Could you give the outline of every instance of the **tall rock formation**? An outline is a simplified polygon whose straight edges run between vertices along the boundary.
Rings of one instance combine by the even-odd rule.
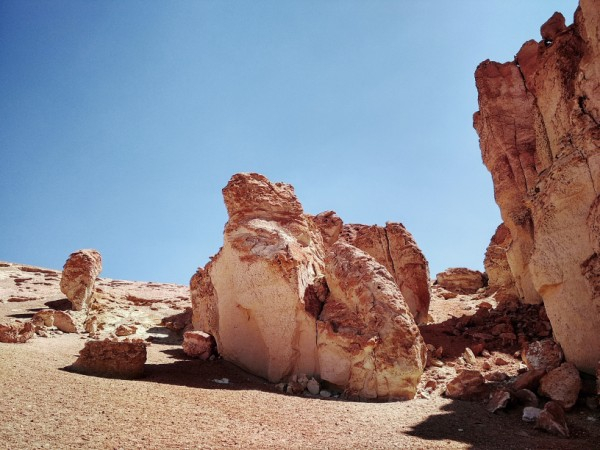
[[[61,291],[64,293],[72,304],[72,309],[78,311],[87,309],[91,304],[94,291],[94,286],[96,279],[102,270],[102,258],[98,251],[91,249],[83,249],[75,252],[70,255],[63,268],[60,286]]]
[[[563,348],[566,358],[582,370],[592,373],[600,357],[600,240],[600,15],[596,0],[581,0],[573,25],[566,27],[562,16],[557,13],[542,28],[543,41],[526,41],[514,61],[502,64],[489,61],[482,62],[475,73],[480,109],[474,116],[474,126],[479,134],[483,161],[492,174],[496,200],[512,239],[507,256],[519,296],[529,303],[544,302],[557,340]]]
[[[507,254],[512,242],[512,238],[509,229],[503,223],[498,226],[487,248],[484,261],[484,265],[485,271],[488,277],[488,292],[495,295],[496,300],[501,301],[518,301],[519,298],[513,275],[508,261]]]
[[[236,174],[222,191],[229,216],[224,235],[224,245],[216,256],[192,277],[191,284],[194,328],[214,335],[220,355],[226,359],[273,382],[285,380],[296,374],[315,376],[345,390],[346,395],[367,398],[389,399],[412,398],[425,361],[424,343],[394,278],[370,256],[354,247],[337,240],[342,222],[332,211],[314,217],[305,214],[290,185],[271,182],[260,174]]]
[[[369,254],[385,267],[392,275],[417,323],[424,323],[427,319],[430,300],[430,291],[429,268],[427,260],[417,245],[413,237],[402,224],[387,222],[385,227],[354,224],[344,225],[341,235],[343,240]]]

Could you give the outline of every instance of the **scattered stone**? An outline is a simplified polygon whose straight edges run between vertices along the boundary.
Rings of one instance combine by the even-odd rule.
[[[485,344],[483,343],[478,343],[470,345],[470,348],[475,356],[482,355],[483,357],[483,352],[485,349]]]
[[[63,311],[54,311],[53,316],[53,322],[55,327],[59,330],[65,333],[77,333],[78,331],[74,318],[68,313]]]
[[[516,377],[516,379],[512,383],[512,388],[515,390],[528,389],[534,391],[536,390],[539,384],[540,379],[546,374],[545,370],[541,369],[535,369],[524,373]]]
[[[549,372],[540,380],[539,393],[559,403],[563,408],[567,410],[573,407],[577,400],[581,386],[581,379],[578,371],[574,364],[567,362]]]
[[[463,353],[463,357],[466,363],[471,365],[475,365],[477,362],[477,360],[473,352],[470,348],[467,347]]]
[[[522,351],[522,358],[529,370],[536,369],[542,369],[549,371],[558,367],[559,367],[563,359],[563,354],[559,345],[552,339],[544,339],[544,340],[532,342]]]
[[[185,354],[191,357],[206,360],[216,353],[216,346],[214,338],[207,333],[200,331],[189,331],[184,333],[184,338],[182,347]]]
[[[91,304],[94,291],[94,284],[98,276],[102,270],[102,260],[99,252],[91,249],[86,249],[75,252],[70,255],[63,268],[60,286],[61,290],[71,302],[73,310],[80,310],[87,309]]]
[[[135,334],[137,331],[137,327],[133,325],[129,325],[121,324],[116,328],[115,332],[116,336],[122,337],[123,336],[129,336]]]
[[[528,389],[520,389],[513,394],[514,398],[520,403],[525,406],[537,407],[539,404],[539,400],[535,393]]]
[[[482,349],[481,356],[486,357],[490,357],[491,355],[489,351],[485,349],[483,351]]]
[[[468,399],[473,396],[481,394],[483,386],[485,382],[484,378],[480,372],[476,370],[464,370],[446,385],[446,396],[451,398],[460,399]]]
[[[482,368],[485,370],[489,370],[491,369],[491,365],[488,361],[484,361],[482,364]]]
[[[502,357],[499,356],[494,359],[494,364],[498,366],[502,366],[510,364],[509,363],[507,360]]]
[[[544,407],[544,409],[540,412],[536,422],[535,427],[549,432],[553,434],[561,435],[567,437],[569,436],[569,432],[564,411],[560,404],[554,401],[549,401]]]
[[[213,379],[212,381],[218,384],[229,384],[230,382],[230,380],[228,378],[224,377],[220,379]]]
[[[331,392],[330,392],[327,390],[321,390],[320,392],[320,396],[324,398],[328,398],[332,396]]]
[[[86,342],[85,347],[81,350],[78,358],[73,365],[69,366],[70,370],[84,374],[112,378],[118,378],[131,379],[143,377],[144,371],[144,366],[147,356],[146,345],[142,340],[127,341],[115,341],[107,339],[102,341],[90,341]]]
[[[186,307],[184,312],[179,313],[168,317],[163,318],[161,321],[161,325],[172,330],[177,332],[186,331],[191,331],[190,328],[192,328],[192,307]]]
[[[33,315],[32,319],[32,323],[37,327],[50,327],[54,326],[54,309],[48,309],[46,310],[38,311]]]
[[[0,324],[0,342],[5,343],[24,343],[33,337],[35,333],[34,327],[31,322],[20,323],[22,322],[13,322],[15,323],[4,324]]]
[[[495,372],[485,373],[484,377],[486,381],[495,382],[501,382],[506,380],[509,378],[507,374],[503,372],[499,371],[493,371]]]
[[[506,408],[511,397],[510,392],[503,390],[498,390],[491,394],[489,402],[488,400],[487,410],[492,413],[496,412],[497,410]]]
[[[539,417],[542,410],[536,407],[530,406],[526,406],[523,410],[522,420],[526,422],[535,422]]]
[[[320,384],[316,379],[312,378],[307,382],[306,388],[310,394],[315,395],[319,395],[320,391]]]

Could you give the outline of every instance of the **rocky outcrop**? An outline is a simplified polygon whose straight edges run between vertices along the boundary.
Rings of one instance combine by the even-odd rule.
[[[514,279],[507,256],[507,252],[510,247],[512,240],[509,229],[502,223],[498,227],[488,246],[485,254],[484,265],[485,271],[488,277],[488,292],[494,296],[497,301],[517,301],[519,298]]]
[[[345,390],[347,396],[388,399],[411,398],[424,365],[424,344],[400,290],[387,270],[368,255],[345,243],[337,241],[342,221],[332,212],[313,217],[305,214],[290,185],[271,182],[260,174],[236,174],[222,191],[229,216],[224,235],[224,245],[205,267],[198,270],[190,282],[194,328],[214,336],[219,354],[225,359],[272,382],[288,381],[298,373],[317,377]]]
[[[354,224],[344,225],[341,236],[343,240],[367,253],[386,268],[393,277],[410,309],[417,323],[425,323],[427,318],[431,294],[429,284],[429,267],[426,259],[416,243],[413,237],[401,223],[387,222],[385,227]]]
[[[506,254],[519,296],[529,303],[544,302],[556,338],[568,359],[580,369],[592,374],[600,357],[600,310],[596,307],[600,297],[600,156],[599,148],[600,130],[600,12],[594,0],[581,0],[573,25],[565,28],[563,17],[556,13],[542,28],[543,41],[525,43],[513,62],[501,63],[485,61],[477,69],[475,76],[479,97],[479,110],[474,117],[474,125],[479,134],[483,161],[492,174],[495,195],[503,220],[511,235],[512,241]]]
[[[102,270],[102,260],[99,252],[91,249],[84,249],[71,254],[64,265],[60,284],[60,288],[72,304],[72,309],[78,311],[87,309],[91,303],[96,279]]]
[[[0,343],[24,343],[33,337],[35,332],[33,326],[31,322],[13,322],[15,323],[0,324]]]
[[[482,272],[465,268],[449,268],[443,272],[436,274],[436,284],[448,291],[461,294],[473,294],[486,285],[486,277]]]
[[[102,341],[88,341],[80,352],[79,356],[75,363],[69,366],[69,370],[84,374],[112,378],[132,379],[142,377],[144,373],[144,366],[147,357],[146,344],[141,340],[127,341],[120,341],[107,339]]]

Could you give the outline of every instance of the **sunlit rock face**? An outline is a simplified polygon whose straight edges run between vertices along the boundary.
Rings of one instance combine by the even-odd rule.
[[[557,340],[563,348],[567,360],[572,362],[581,370],[592,373],[600,357],[600,248],[600,48],[599,43],[600,11],[595,0],[581,0],[573,25],[566,27],[562,16],[556,14],[542,28],[543,41],[526,41],[514,61],[502,64],[488,61],[481,63],[475,74],[480,110],[474,115],[474,124],[479,134],[483,161],[492,174],[496,200],[512,240],[506,254],[519,297],[529,303],[544,302]]]
[[[229,218],[224,234],[224,245],[215,257],[191,278],[194,329],[208,332],[215,338],[219,354],[224,358],[272,382],[284,381],[297,374],[315,376],[344,390],[347,396],[360,398],[397,399],[412,398],[424,366],[424,343],[402,294],[390,273],[372,257],[352,246],[338,240],[342,221],[332,212],[312,216],[305,214],[291,186],[283,183],[272,183],[261,174],[235,174],[223,191]]]

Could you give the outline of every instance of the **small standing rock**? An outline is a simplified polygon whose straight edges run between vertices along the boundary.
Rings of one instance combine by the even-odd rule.
[[[214,338],[209,334],[202,331],[189,331],[184,333],[184,338],[182,346],[186,355],[204,360],[208,359],[215,353],[216,345]]]
[[[542,429],[551,433],[561,435],[567,437],[569,436],[569,432],[564,411],[558,402],[550,401],[545,405],[544,409],[540,412],[535,425],[536,428]]]

